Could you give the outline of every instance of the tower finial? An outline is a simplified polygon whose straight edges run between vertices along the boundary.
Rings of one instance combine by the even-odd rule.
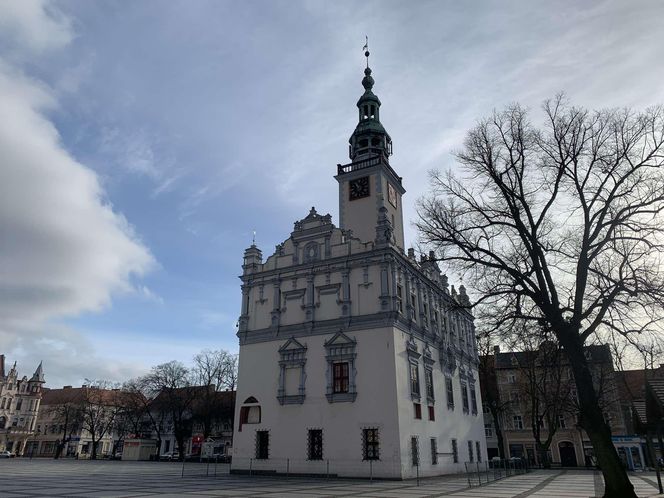
[[[368,62],[370,53],[369,51],[368,40],[368,36],[365,35],[365,44],[363,48],[366,59],[367,68],[369,68],[369,66]]]
[[[256,230],[253,230],[252,235],[252,246],[255,246],[256,238]]]

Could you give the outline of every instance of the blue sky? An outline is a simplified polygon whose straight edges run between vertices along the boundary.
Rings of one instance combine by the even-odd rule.
[[[375,90],[382,101],[381,119],[394,140],[393,166],[404,177],[406,222],[415,218],[414,201],[426,192],[428,169],[455,167],[451,152],[462,144],[465,131],[494,109],[516,101],[530,107],[537,122],[541,102],[564,90],[573,102],[584,107],[645,106],[664,102],[664,71],[661,62],[663,4],[657,1],[557,2],[554,10],[549,2],[360,1],[60,1],[1,0],[0,9],[0,153],[0,349],[28,375],[44,359],[47,385],[78,384],[85,378],[123,380],[171,358],[186,361],[203,348],[236,350],[235,325],[239,311],[239,276],[243,249],[251,243],[253,229],[265,255],[289,235],[294,221],[305,216],[312,205],[337,219],[336,163],[347,163],[347,140],[356,123],[355,103],[361,92],[364,35],[369,35]],[[417,236],[409,225],[406,237],[414,244]]]

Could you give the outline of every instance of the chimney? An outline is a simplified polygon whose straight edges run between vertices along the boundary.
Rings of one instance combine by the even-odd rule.
[[[63,386],[63,390],[67,389],[71,389],[73,387],[70,385],[65,385],[67,386]]]
[[[500,352],[500,347],[499,345],[495,345],[493,348],[494,354],[495,355],[499,354]]]

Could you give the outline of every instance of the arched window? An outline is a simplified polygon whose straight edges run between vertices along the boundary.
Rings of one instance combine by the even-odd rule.
[[[249,396],[242,405],[250,405],[248,406],[242,406],[240,410],[240,417],[238,431],[242,431],[242,426],[245,424],[259,424],[261,421],[261,408],[256,398],[252,396]]]

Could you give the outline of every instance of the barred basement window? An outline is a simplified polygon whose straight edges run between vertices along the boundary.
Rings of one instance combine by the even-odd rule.
[[[452,449],[453,463],[458,463],[459,459],[458,458],[458,447],[457,440],[452,438],[451,443]]]
[[[363,430],[363,460],[379,460],[379,433],[377,428],[368,428]]]
[[[308,460],[323,460],[323,431],[319,429],[312,429],[308,431],[308,440],[307,444],[308,448],[307,455]]]
[[[269,459],[269,431],[263,430],[261,431],[256,431],[256,459]]]
[[[468,441],[468,448],[469,462],[474,462],[473,447],[473,443],[472,441]]]
[[[435,466],[438,462],[437,441],[434,437],[430,439],[431,453],[431,463]]]
[[[415,466],[419,466],[419,448],[418,439],[416,436],[412,436],[414,437],[411,437],[411,447],[412,465]]]

